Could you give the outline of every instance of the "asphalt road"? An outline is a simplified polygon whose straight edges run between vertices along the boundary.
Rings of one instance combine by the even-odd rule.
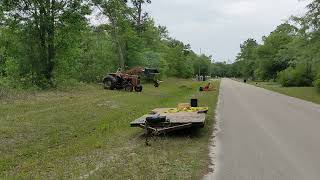
[[[217,111],[218,115],[218,129],[215,140],[216,142],[215,159],[213,159],[215,166],[215,172],[209,175],[204,179],[227,180],[320,180],[320,106],[315,104],[269,91],[264,89],[227,79],[222,80],[219,103]]]

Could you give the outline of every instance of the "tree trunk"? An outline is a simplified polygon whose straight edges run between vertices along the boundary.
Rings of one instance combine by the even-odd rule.
[[[114,42],[115,42],[118,55],[119,61],[119,65],[122,70],[126,69],[125,68],[124,51],[123,53],[122,45],[120,39],[118,35],[118,33],[116,25],[114,18],[110,12],[108,12],[108,16],[110,20],[112,27],[112,31]]]
[[[55,50],[54,39],[55,41],[55,26],[54,22],[55,16],[55,0],[51,0],[51,5],[49,13],[50,14],[48,20],[48,27],[47,32],[48,36],[48,40],[47,55],[48,53],[47,62],[47,75],[46,77],[52,85],[53,73],[54,68]]]
[[[123,71],[125,68],[124,57],[122,47],[120,43],[121,42],[117,42],[118,52],[119,61],[119,65]]]
[[[138,9],[138,14],[137,29],[139,34],[141,34],[142,30],[141,24],[142,24],[141,20],[142,22],[142,0],[139,0]]]
[[[46,15],[47,17],[45,6],[42,2],[41,4],[39,4],[39,17],[38,28],[39,34],[40,58],[42,67],[41,74],[45,75],[46,77],[47,71],[47,49],[46,32],[47,31],[46,24]]]

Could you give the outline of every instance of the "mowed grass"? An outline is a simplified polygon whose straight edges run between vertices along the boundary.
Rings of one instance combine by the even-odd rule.
[[[208,165],[208,146],[213,129],[214,115],[218,92],[212,92],[202,93],[198,92],[199,86],[205,84],[188,80],[170,79],[161,84],[160,88],[155,88],[151,85],[146,85],[142,93],[129,93],[121,91],[110,91],[104,90],[99,86],[91,85],[71,90],[40,92],[2,98],[0,102],[0,179],[116,179],[199,179],[206,173]],[[188,102],[191,97],[199,98],[200,105],[210,107],[206,127],[198,130],[188,130],[155,138],[150,142],[152,146],[146,147],[143,135],[143,130],[129,127],[130,122],[158,107],[174,107],[180,102]],[[213,83],[218,87],[219,81]]]
[[[279,84],[274,82],[251,82],[249,83],[257,86],[260,87],[273,91],[283,94],[293,97],[299,98],[305,100],[316,103],[320,104],[320,92],[317,91],[316,88],[312,87],[283,87]]]

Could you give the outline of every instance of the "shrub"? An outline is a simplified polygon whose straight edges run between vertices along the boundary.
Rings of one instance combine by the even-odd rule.
[[[295,81],[294,74],[294,69],[291,67],[287,68],[286,70],[282,71],[278,74],[278,81],[282,86],[286,87],[293,86],[294,83],[295,85],[294,79]]]
[[[0,89],[6,89],[10,87],[10,81],[6,78],[1,78],[0,76]]]
[[[320,79],[317,79],[314,84],[318,91],[320,91]]]
[[[282,86],[287,87],[291,87],[295,86],[299,87],[304,86],[312,86],[314,78],[314,76],[310,65],[306,64],[299,64],[296,68],[290,67],[283,71],[278,74],[278,81]]]
[[[320,92],[320,73],[319,73],[315,81],[314,80],[314,85],[316,89]]]
[[[10,83],[8,79],[6,78],[1,78],[0,76],[0,100],[7,98],[9,95]]]

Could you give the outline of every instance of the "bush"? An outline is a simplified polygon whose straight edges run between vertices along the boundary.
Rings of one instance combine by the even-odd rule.
[[[316,89],[320,92],[320,73],[319,73],[315,81],[314,80],[314,85]]]
[[[9,96],[8,93],[9,95],[10,84],[9,80],[6,78],[1,78],[0,76],[0,100],[5,99]]]
[[[1,78],[0,76],[0,89],[6,89],[10,87],[10,81],[6,78]]]
[[[320,91],[320,79],[317,79],[314,83],[314,84],[318,91]]]
[[[314,76],[310,65],[306,64],[299,64],[296,68],[290,67],[283,71],[278,74],[278,81],[282,86],[287,87],[291,87],[295,86],[299,87],[306,86],[312,86],[313,84]]]

